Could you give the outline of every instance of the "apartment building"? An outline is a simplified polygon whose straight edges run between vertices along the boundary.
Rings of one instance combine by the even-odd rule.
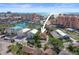
[[[56,19],[56,24],[60,26],[67,27],[76,28],[74,29],[79,29],[79,16],[67,15],[59,15]]]

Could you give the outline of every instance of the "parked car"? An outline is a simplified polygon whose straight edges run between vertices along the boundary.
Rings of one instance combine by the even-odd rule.
[[[2,35],[1,38],[4,38],[5,36],[6,35]]]
[[[10,40],[10,38],[6,37],[5,36],[4,40]]]

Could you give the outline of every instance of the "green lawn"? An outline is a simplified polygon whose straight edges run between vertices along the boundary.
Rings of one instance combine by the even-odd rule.
[[[12,27],[16,25],[14,24],[0,24],[0,28]]]
[[[64,46],[63,45],[63,41],[59,39],[55,38],[54,37],[50,35],[49,38],[49,43],[53,45],[54,47],[54,49],[53,50],[57,53],[55,54],[59,54],[59,53]]]
[[[79,36],[76,36],[74,39],[78,41],[79,41]]]
[[[76,35],[78,33],[74,32],[71,32],[67,31],[68,34],[72,35]]]
[[[49,41],[54,45],[59,47],[63,47],[63,41],[57,38],[52,37],[54,36],[49,35]]]
[[[63,43],[68,42],[73,42],[69,39],[63,39]]]
[[[76,32],[66,32],[71,35],[75,35],[74,38],[74,39],[79,41],[79,35],[78,37]]]

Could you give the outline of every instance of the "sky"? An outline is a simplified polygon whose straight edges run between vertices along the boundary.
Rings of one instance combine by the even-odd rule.
[[[74,12],[79,12],[79,3],[0,3],[0,12],[7,12],[8,11],[22,13],[34,13],[32,12],[43,13],[41,12],[46,13],[61,13]]]

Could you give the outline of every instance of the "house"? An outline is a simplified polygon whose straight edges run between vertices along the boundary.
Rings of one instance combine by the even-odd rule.
[[[25,28],[21,30],[20,29],[17,33],[17,36],[22,37],[22,36],[26,36],[26,33],[31,30],[29,28]]]
[[[72,55],[72,53],[66,50],[62,50],[59,54],[60,55]]]
[[[57,34],[59,34],[60,37],[64,39],[69,39],[69,35],[58,29],[56,30]]]
[[[38,48],[27,46],[23,46],[22,50],[27,54],[34,55],[56,55],[56,52],[52,49],[54,48],[50,48],[50,47],[44,50],[43,48]]]
[[[68,28],[65,30],[72,32],[76,31],[74,30],[76,29]]]
[[[73,42],[72,45],[75,46],[79,47],[79,42]]]
[[[27,46],[24,46],[22,50],[27,54],[34,55],[41,55],[42,54],[42,50],[40,49]]]
[[[40,36],[41,40],[45,40],[46,42],[47,36],[46,32],[43,33],[40,33]]]
[[[53,37],[60,38],[60,36],[54,31],[50,32],[50,33]]]
[[[44,51],[43,49],[31,47],[27,46],[23,46],[22,50],[27,54],[32,55],[55,55],[56,53],[50,48],[49,48]]]
[[[39,31],[37,29],[33,29],[28,32],[27,33],[26,37],[27,35],[27,39],[29,39],[33,38],[33,36]]]
[[[52,50],[54,49],[49,48],[47,49],[43,52],[45,55],[55,55],[56,53]]]

